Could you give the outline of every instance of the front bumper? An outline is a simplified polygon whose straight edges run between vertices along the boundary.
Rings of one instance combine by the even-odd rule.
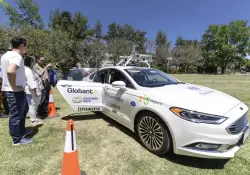
[[[174,152],[177,154],[185,155],[195,157],[205,158],[226,159],[234,157],[236,152],[243,146],[249,135],[249,127],[246,127],[244,131],[240,135],[235,138],[226,138],[228,139],[222,138],[208,138],[203,140],[205,141],[196,143],[182,147],[177,147],[176,151]],[[224,141],[222,143],[221,139],[222,140]]]
[[[235,153],[243,146],[249,135],[249,127],[248,120],[241,120],[245,123],[238,121],[242,118],[247,114],[248,109],[245,105],[244,108],[246,110],[240,110],[238,105],[224,116],[231,117],[223,123],[219,125],[204,124],[200,124],[189,122],[179,118],[174,123],[179,123],[181,127],[172,127],[172,135],[174,135],[174,152],[177,154],[195,157],[205,158],[226,159],[234,157]],[[232,133],[228,130],[229,126],[235,126],[231,124],[237,123],[238,122],[238,128],[239,126],[238,132]],[[239,104],[242,106],[244,104]]]

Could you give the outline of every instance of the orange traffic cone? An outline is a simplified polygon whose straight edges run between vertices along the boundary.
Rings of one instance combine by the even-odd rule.
[[[50,90],[49,102],[48,111],[48,118],[58,117],[57,116],[56,111],[56,107],[54,102],[53,93],[52,95],[52,90]]]
[[[80,169],[79,164],[77,147],[76,142],[76,138],[74,129],[74,125],[73,120],[69,120],[67,124],[66,138],[65,141],[64,153],[62,165],[62,170],[61,174],[64,175],[86,175],[84,171],[83,173]]]

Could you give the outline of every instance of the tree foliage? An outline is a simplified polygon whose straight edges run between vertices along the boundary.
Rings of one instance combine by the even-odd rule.
[[[247,26],[247,21],[239,20],[235,21],[233,21],[228,24],[218,25],[210,25],[208,29],[206,30],[204,35],[202,37],[202,48],[204,57],[209,60],[215,65],[213,66],[219,66],[221,69],[221,73],[225,73],[228,66],[235,61],[239,61],[243,59],[249,51],[249,26]]]
[[[45,26],[39,12],[39,4],[31,0],[15,0],[16,7],[11,6],[2,0],[0,0],[0,7],[10,19],[10,26],[0,26],[0,54],[9,49],[11,37],[19,35],[25,37],[28,41],[28,55],[44,55],[47,62],[51,62],[61,69],[67,69],[75,66],[76,62],[81,62],[83,65],[91,67],[100,67],[103,61],[109,59],[116,65],[120,56],[130,55],[134,46],[137,48],[137,53],[146,53],[154,56],[154,65],[163,70],[169,72],[187,72],[212,73],[218,73],[216,72],[226,73],[227,69],[244,70],[250,70],[250,60],[245,58],[250,51],[249,48],[250,29],[246,20],[240,20],[232,21],[228,24],[214,25],[210,25],[203,35],[201,41],[183,39],[180,35],[173,44],[169,41],[166,33],[162,30],[158,30],[155,40],[150,39],[146,37],[146,32],[140,29],[136,29],[132,25],[128,24],[121,25],[114,22],[108,25],[108,30],[105,34],[102,28],[102,24],[100,20],[96,21],[95,26],[91,28],[87,17],[80,12],[72,13],[66,10],[62,11],[60,9],[56,9],[50,13],[48,27]]]
[[[113,43],[115,38],[116,41],[117,39],[126,40],[131,46],[132,47],[133,45],[137,45],[138,51],[138,52],[143,53],[147,52],[146,51],[145,44],[147,40],[145,36],[146,34],[147,33],[138,29],[135,29],[131,26],[133,25],[126,24],[123,26],[120,25],[115,23],[113,23],[108,26],[108,31],[104,38],[108,42],[112,41]]]
[[[10,24],[12,26],[18,27],[16,26],[30,25],[37,28],[41,28],[45,25],[44,24],[41,17],[39,13],[39,5],[31,0],[15,0],[15,2],[17,6],[17,8],[11,7],[9,4],[5,3],[1,3],[3,4],[3,8],[5,12],[6,15],[9,16]]]
[[[130,44],[129,41],[128,41],[124,38],[115,38],[111,40],[110,40],[107,46],[107,51],[112,55],[112,59],[115,66],[116,65],[118,60],[119,56],[126,55],[130,55],[132,49]]]
[[[155,64],[159,66],[167,66],[169,59],[170,58],[172,54],[170,53],[172,52],[170,47],[171,43],[168,41],[167,36],[163,31],[159,30],[156,37],[155,42],[156,49],[155,50],[156,53],[155,58]]]

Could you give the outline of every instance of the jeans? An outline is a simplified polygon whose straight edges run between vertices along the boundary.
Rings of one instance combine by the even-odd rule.
[[[5,111],[5,112],[8,116],[9,112],[9,108],[6,96],[4,94],[4,99],[3,104]]]
[[[7,98],[9,109],[9,117],[10,115],[9,122],[9,131],[14,143],[18,143],[22,138],[26,131],[25,125],[25,121],[26,115],[29,109],[26,98],[26,93],[23,91],[19,91],[21,92],[6,92],[4,93],[6,98]]]
[[[30,119],[31,121],[35,121],[37,118],[37,109],[41,99],[41,96],[37,96],[34,91],[31,91],[31,94],[26,94],[27,99],[29,107],[29,113]]]
[[[41,100],[39,105],[38,108],[37,113],[38,111],[38,116],[42,116],[46,118],[48,116],[49,98],[51,88],[49,82],[47,81],[43,83],[44,89],[42,91]]]

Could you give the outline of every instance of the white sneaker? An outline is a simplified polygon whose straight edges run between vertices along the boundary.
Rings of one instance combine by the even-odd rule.
[[[34,125],[42,124],[43,122],[43,120],[39,119],[38,119],[31,121],[31,124]]]
[[[26,144],[33,142],[33,139],[23,138],[17,143],[13,143],[13,145],[17,145]]]

